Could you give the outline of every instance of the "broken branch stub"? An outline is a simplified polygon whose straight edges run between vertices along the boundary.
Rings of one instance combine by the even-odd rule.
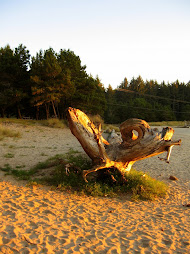
[[[166,152],[167,152],[167,156],[166,161],[169,162],[172,147],[175,145],[180,145],[181,140],[173,141],[171,139],[173,135],[174,131],[171,127],[166,127],[160,132],[156,129],[151,129],[146,121],[139,119],[128,119],[120,125],[121,136],[119,137],[116,133],[110,140],[110,142],[106,141],[102,136],[101,130],[96,127],[87,116],[86,114],[78,109],[72,108],[70,107],[67,112],[67,116],[71,132],[76,137],[87,154],[97,166],[92,169],[83,171],[83,176],[86,181],[86,174],[102,169],[116,168],[122,175],[126,172],[130,170],[134,162],[140,160]]]

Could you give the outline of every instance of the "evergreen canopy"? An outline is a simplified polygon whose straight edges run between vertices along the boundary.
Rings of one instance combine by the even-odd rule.
[[[9,45],[0,48],[0,112],[2,117],[16,117],[21,118],[25,116],[32,118],[40,119],[52,117],[64,118],[65,109],[71,106],[82,110],[90,114],[98,114],[102,116],[107,123],[120,123],[129,118],[141,118],[147,121],[180,120],[190,120],[190,82],[185,84],[178,81],[166,84],[164,81],[160,84],[154,80],[144,81],[141,76],[134,78],[129,82],[126,77],[118,86],[116,90],[109,86],[106,90],[98,77],[94,78],[86,72],[86,66],[81,64],[80,57],[70,50],[61,49],[58,54],[51,48],[44,50],[40,50],[32,59],[25,45],[20,44],[17,48],[11,49]]]

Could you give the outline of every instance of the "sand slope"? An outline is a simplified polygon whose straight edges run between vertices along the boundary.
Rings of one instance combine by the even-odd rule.
[[[190,203],[190,168],[189,163],[190,129],[175,129],[174,139],[182,138],[182,146],[174,148],[169,165],[155,158],[151,158],[134,164],[136,168],[149,172],[152,176],[168,182],[171,187],[170,193],[166,199],[153,202],[132,202],[123,198],[96,198],[64,193],[44,187],[25,187],[24,182],[18,182],[9,177],[5,176],[1,172],[0,189],[0,253],[123,253],[190,253],[190,208],[182,205]],[[82,151],[76,139],[71,135],[69,130],[61,130],[38,127],[39,128],[13,126],[9,127],[18,129],[23,133],[21,139],[15,140],[8,138],[0,142],[0,167],[8,162],[11,166],[24,165],[27,170],[39,161],[43,161],[49,156],[68,151],[70,147]],[[174,175],[180,179],[176,182],[168,180],[169,175]],[[7,153],[15,154],[13,158],[4,158]]]

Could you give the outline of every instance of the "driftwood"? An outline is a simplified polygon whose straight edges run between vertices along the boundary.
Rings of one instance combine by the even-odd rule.
[[[98,129],[91,121],[84,112],[74,108],[69,108],[67,112],[67,117],[72,134],[77,138],[87,155],[91,158],[95,166],[91,169],[82,171],[85,182],[87,174],[103,169],[116,168],[124,177],[124,173],[130,171],[132,165],[137,161],[166,152],[168,156],[164,159],[168,164],[172,148],[175,145],[180,145],[181,140],[173,141],[171,139],[175,130],[170,127],[163,128],[161,132],[156,129],[151,129],[146,121],[139,119],[128,119],[120,125],[121,136],[112,133],[108,141],[103,138],[100,125]]]

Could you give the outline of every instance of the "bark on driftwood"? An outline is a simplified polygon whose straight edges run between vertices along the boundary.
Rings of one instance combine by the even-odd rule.
[[[110,140],[106,140],[102,137],[101,126],[98,128],[94,125],[84,112],[74,108],[69,108],[67,112],[67,116],[71,133],[77,138],[87,155],[91,158],[94,163],[95,167],[91,169],[83,171],[83,176],[86,182],[86,175],[97,170],[108,168],[106,169],[114,168],[118,170],[123,176],[125,172],[130,171],[132,165],[137,161],[166,152],[168,153],[166,159],[162,159],[169,163],[169,159],[173,145],[180,145],[181,140],[171,141],[174,131],[171,127],[163,128],[161,132],[156,129],[151,129],[146,121],[139,119],[128,119],[120,125],[121,136],[120,137],[116,134],[112,133]]]

